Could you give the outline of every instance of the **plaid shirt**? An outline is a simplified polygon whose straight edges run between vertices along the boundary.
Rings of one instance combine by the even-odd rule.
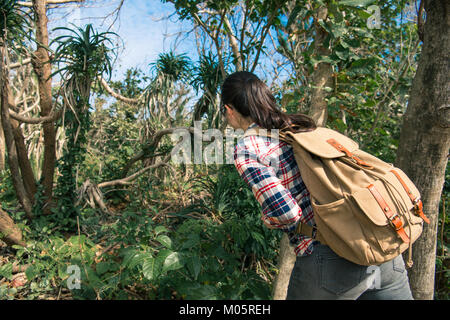
[[[268,228],[276,228],[288,233],[291,245],[294,246],[294,251],[297,256],[306,255],[312,253],[312,238],[293,233],[299,221],[311,225],[315,225],[309,194],[299,172],[292,147],[286,143],[270,137],[260,136],[248,136],[240,139],[237,144],[234,151],[234,163],[240,175],[251,188],[254,195],[262,208],[262,221]],[[258,126],[253,123],[247,130]]]

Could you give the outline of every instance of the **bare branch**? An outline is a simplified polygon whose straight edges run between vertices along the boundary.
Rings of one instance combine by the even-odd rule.
[[[117,179],[112,181],[100,183],[98,186],[99,188],[112,186],[119,185],[129,185],[131,182],[133,180],[147,171],[151,169],[154,169],[163,166],[168,166],[167,162],[169,161],[170,155],[165,158],[165,159],[150,166],[148,166],[125,178],[121,179]]]
[[[28,59],[25,59],[21,62],[14,63],[9,65],[9,68],[12,69],[18,68],[28,64],[31,63],[31,58],[26,58]]]
[[[154,134],[151,138],[152,142],[148,145],[151,147],[155,147],[157,146],[164,135],[172,133],[177,130],[181,129],[188,130],[192,133],[194,133],[194,128],[192,127],[187,128],[185,127],[177,127],[175,128],[169,128],[160,130]],[[145,156],[145,152],[141,151],[128,162],[124,168],[122,172],[122,176],[125,177],[132,166],[132,165],[138,161],[143,159]]]
[[[100,80],[102,85],[107,92],[116,99],[126,103],[133,104],[138,104],[140,100],[139,98],[135,99],[136,98],[128,98],[121,95],[117,93],[110,87],[106,81],[106,80],[101,77],[99,77],[99,81]]]
[[[61,109],[55,113],[47,116],[36,118],[29,118],[18,114],[11,110],[9,110],[10,117],[20,122],[31,124],[37,124],[44,123],[53,122],[60,118],[62,116],[63,110]]]

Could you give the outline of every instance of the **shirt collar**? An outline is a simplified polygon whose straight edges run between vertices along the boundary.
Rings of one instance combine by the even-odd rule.
[[[249,125],[245,132],[246,132],[251,129],[259,126],[254,122],[253,123]]]

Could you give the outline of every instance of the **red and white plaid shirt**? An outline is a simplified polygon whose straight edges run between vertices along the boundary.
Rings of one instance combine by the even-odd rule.
[[[262,208],[262,221],[268,228],[277,228],[288,233],[290,242],[294,247],[294,251],[298,256],[310,254],[312,250],[313,239],[294,232],[299,221],[314,226],[313,212],[310,201],[309,193],[301,177],[294,155],[292,147],[286,143],[271,137],[251,135],[241,138],[236,145],[234,152],[234,163],[239,173],[251,188],[254,195]],[[255,124],[251,124],[247,130],[258,126]]]

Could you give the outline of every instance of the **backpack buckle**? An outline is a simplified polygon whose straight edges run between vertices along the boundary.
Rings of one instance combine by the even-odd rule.
[[[400,230],[403,226],[403,224],[397,213],[396,213],[387,219],[389,220],[389,221],[391,225],[396,231]]]
[[[416,215],[420,217],[428,224],[430,223],[430,221],[423,211],[423,204],[420,197],[418,197],[413,200],[414,210]]]

